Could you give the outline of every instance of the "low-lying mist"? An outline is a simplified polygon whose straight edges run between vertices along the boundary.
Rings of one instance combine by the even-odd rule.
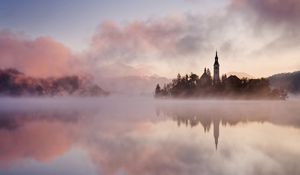
[[[275,123],[294,125],[300,126],[300,100],[299,96],[294,96],[289,99],[284,101],[280,100],[224,100],[208,99],[204,100],[194,99],[185,100],[165,99],[155,99],[150,96],[109,96],[107,97],[51,97],[46,98],[42,97],[34,98],[0,98],[0,113],[12,114],[17,113],[21,117],[27,113],[30,115],[37,112],[55,116],[74,117],[73,113],[83,116],[92,115],[99,119],[104,118],[109,118],[112,116],[121,120],[125,120],[129,118],[144,119],[146,118],[151,119],[159,117],[178,118],[194,118],[192,117],[237,121],[271,121]]]

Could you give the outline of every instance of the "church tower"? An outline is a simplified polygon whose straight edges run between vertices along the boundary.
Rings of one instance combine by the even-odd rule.
[[[219,71],[219,65],[217,51],[216,53],[214,65],[214,73],[213,80],[213,84],[218,84],[220,82]]]

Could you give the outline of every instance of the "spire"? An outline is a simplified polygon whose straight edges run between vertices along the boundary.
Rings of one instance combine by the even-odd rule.
[[[213,134],[214,134],[215,147],[217,151],[218,145],[219,131],[220,120],[218,119],[213,121],[214,130]]]
[[[206,73],[206,68],[205,66],[204,73]]]
[[[218,145],[218,139],[215,139],[215,148],[217,151]]]
[[[215,60],[218,61],[218,54],[216,49],[216,53]]]

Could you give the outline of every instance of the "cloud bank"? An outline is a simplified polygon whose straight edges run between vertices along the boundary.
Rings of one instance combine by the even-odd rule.
[[[237,8],[235,9],[245,10],[248,12],[255,13],[258,21],[259,19],[262,23],[262,21],[266,23],[272,23],[277,25],[278,23],[282,23],[290,25],[299,25],[300,23],[298,19],[299,19],[300,15],[300,2],[296,0],[287,0],[283,1],[277,0],[232,0],[232,7]]]
[[[16,68],[32,76],[40,77],[51,76],[58,76],[63,75],[70,72],[71,68],[71,60],[72,54],[70,50],[62,44],[49,37],[40,37],[33,39],[28,38],[23,35],[19,34],[6,30],[2,30],[0,33],[0,64],[2,68],[9,68],[11,67]]]
[[[193,20],[190,19],[184,16],[178,16],[176,17],[169,17],[158,19],[152,19],[141,21],[135,21],[128,23],[123,26],[117,24],[112,21],[103,22],[98,28],[92,39],[92,43],[91,45],[92,49],[99,57],[111,59],[112,58],[131,61],[139,56],[141,60],[150,56],[148,55],[163,56],[171,56],[175,57],[192,54],[198,51],[199,46],[205,44],[200,42],[203,34],[200,27],[192,24]]]
[[[298,33],[300,12],[300,2],[293,0],[282,1],[276,0],[228,0],[228,5],[220,8],[216,13],[206,14],[193,14],[189,13],[160,17],[152,17],[143,20],[139,19],[121,23],[110,20],[103,21],[91,36],[90,44],[84,52],[75,55],[64,45],[49,37],[28,38],[22,35],[3,30],[0,33],[0,64],[2,68],[14,67],[32,76],[56,76],[73,73],[82,72],[93,75],[98,82],[112,85],[115,80],[124,77],[139,77],[135,79],[146,79],[154,75],[159,75],[167,77],[173,77],[178,73],[202,72],[203,67],[211,67],[215,49],[219,50],[222,62],[221,73],[232,72],[245,72],[257,76],[268,76],[276,73],[296,70],[300,68],[300,63],[298,58],[300,44],[300,37]],[[130,89],[127,85],[125,89],[116,84],[118,90]]]

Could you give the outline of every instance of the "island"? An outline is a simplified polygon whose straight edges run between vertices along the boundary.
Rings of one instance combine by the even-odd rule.
[[[177,75],[177,78],[173,79],[172,82],[163,85],[162,88],[158,83],[156,86],[154,96],[157,98],[206,98],[229,99],[268,99],[285,100],[288,96],[286,90],[281,88],[273,88],[271,87],[268,79],[264,78],[257,79],[239,78],[235,75],[230,75],[229,77],[225,74],[220,78],[219,71],[220,73],[220,66],[219,61],[218,54],[216,51],[215,59],[213,67],[214,69],[213,76],[208,68],[204,68],[204,72],[200,77],[196,74],[192,73],[190,75],[186,74],[185,76]]]

